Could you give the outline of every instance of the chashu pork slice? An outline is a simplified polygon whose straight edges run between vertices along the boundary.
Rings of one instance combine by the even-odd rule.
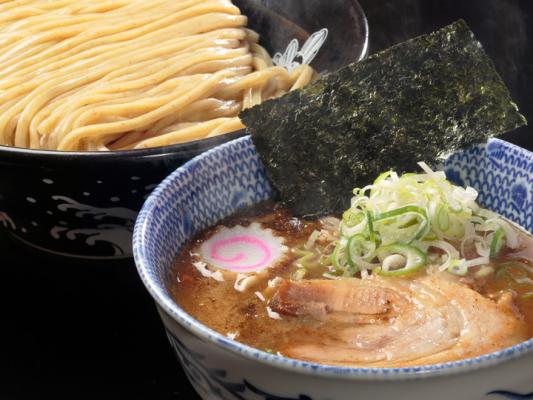
[[[316,335],[312,335],[290,342],[281,352],[290,357],[323,363],[377,366],[396,366],[444,362],[485,354],[527,339],[525,327],[520,317],[515,314],[509,301],[497,303],[462,284],[441,274],[414,279],[387,278],[327,280],[283,281],[271,301],[271,308],[278,313],[294,318],[309,318],[321,321],[321,326]]]

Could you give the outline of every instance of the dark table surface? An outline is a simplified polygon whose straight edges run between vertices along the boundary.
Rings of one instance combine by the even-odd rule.
[[[0,232],[0,266],[2,271],[0,329],[2,339],[0,343],[0,399],[198,399],[171,352],[152,301],[137,277],[132,259],[116,263],[84,264],[74,260],[52,259],[19,246]],[[428,32],[461,17],[467,21],[490,54],[522,111],[529,120],[533,120],[533,103],[530,99],[533,88],[533,50],[529,42],[533,37],[531,20],[533,16],[533,2],[525,0],[360,0],[369,20],[372,52],[421,33]],[[508,134],[504,138],[533,151],[533,128],[524,128]]]

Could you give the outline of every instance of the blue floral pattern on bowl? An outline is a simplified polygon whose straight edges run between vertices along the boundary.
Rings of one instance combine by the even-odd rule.
[[[398,368],[358,368],[321,365],[285,358],[254,349],[231,340],[199,323],[173,302],[166,289],[167,272],[183,244],[197,233],[239,209],[270,198],[274,195],[250,138],[244,137],[206,152],[179,168],[154,190],[141,211],[135,226],[133,248],[139,274],[160,309],[167,330],[174,332],[169,337],[174,349],[191,378],[201,376],[206,384],[231,395],[215,395],[208,397],[215,399],[256,399],[260,391],[266,399],[319,399],[315,391],[299,388],[284,393],[277,385],[274,390],[260,381],[260,375],[250,376],[251,370],[236,371],[234,367],[214,366],[209,352],[221,349],[246,363],[261,363],[271,368],[318,379],[330,378],[380,380],[416,379],[448,376],[506,362],[506,366],[516,363],[526,364],[533,359],[533,339],[500,351],[474,358],[439,364]],[[452,181],[473,186],[479,191],[479,200],[482,205],[502,214],[529,231],[533,231],[533,154],[501,140],[494,139],[486,143],[451,155],[442,166]],[[477,382],[476,396],[494,397],[506,382],[480,378]],[[204,344],[196,350],[202,357],[184,353],[187,346],[179,346],[180,335],[191,335],[201,339]],[[526,386],[512,392],[527,393],[533,390],[533,381],[529,372],[522,370],[517,374],[528,374]],[[375,391],[386,390],[386,386],[375,385]],[[196,370],[191,366],[191,360],[195,360]],[[179,333],[172,324],[182,327]]]
[[[175,187],[175,191],[155,189],[159,200],[154,205],[151,228],[154,234],[145,236],[150,253],[143,253],[142,257],[150,257],[152,262],[159,267],[151,271],[159,279],[164,279],[165,270],[160,267],[169,265],[181,246],[193,235],[220,220],[234,213],[237,209],[246,207],[271,197],[272,189],[265,175],[262,165],[249,141],[236,140],[230,147],[221,147],[219,151],[208,151],[192,161],[187,163],[185,168],[181,169],[179,179],[180,185]],[[134,245],[140,238],[134,238]],[[202,158],[205,162],[196,162]]]
[[[443,165],[448,179],[460,185],[469,185],[479,190],[479,203],[501,214],[520,225],[529,231],[533,231],[533,155],[528,151],[498,139],[494,139],[485,144],[476,146],[461,152],[456,153],[449,157]]]
[[[175,336],[167,329],[167,335],[172,347],[180,362],[189,380],[204,393],[208,393],[224,399],[231,398],[237,400],[243,400],[248,399],[252,395],[254,399],[261,400],[314,400],[310,397],[302,394],[297,397],[281,397],[261,389],[257,387],[245,379],[241,382],[232,382],[227,380],[227,371],[223,369],[208,369],[201,361],[205,358],[202,354],[193,352],[189,349]]]

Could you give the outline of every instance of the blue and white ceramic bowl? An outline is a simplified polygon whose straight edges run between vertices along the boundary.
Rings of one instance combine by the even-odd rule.
[[[241,208],[269,198],[273,193],[250,138],[244,137],[217,147],[195,158],[176,170],[149,196],[136,222],[134,233],[134,254],[140,276],[155,301],[171,344],[193,386],[204,399],[322,400],[393,399],[471,400],[476,399],[533,399],[533,339],[500,351],[470,359],[436,365],[402,368],[357,368],[326,366],[280,357],[237,343],[199,323],[173,302],[167,290],[166,280],[174,258],[187,240],[200,231]],[[521,225],[529,231],[533,231],[533,154],[501,140],[496,140],[453,155],[443,165],[449,177],[458,183],[471,185],[480,191],[480,202]]]

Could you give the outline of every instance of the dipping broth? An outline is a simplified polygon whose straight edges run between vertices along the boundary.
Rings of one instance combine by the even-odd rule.
[[[395,231],[416,232],[417,222],[391,220],[385,224],[374,214],[376,248],[369,249],[376,255],[365,256],[369,233],[354,234],[361,242],[355,246],[349,239],[345,247],[363,257],[348,262],[337,254],[342,250],[349,219],[356,219],[348,230],[364,223],[348,213],[312,221],[296,218],[282,205],[266,202],[240,212],[198,235],[184,247],[177,259],[168,283],[169,290],[177,304],[200,322],[232,339],[262,350],[294,358],[326,364],[391,367],[438,363],[477,356],[510,346],[533,337],[533,284],[532,275],[533,238],[506,222],[497,221],[495,226],[512,227],[512,232],[481,227],[493,223],[492,214],[483,221],[474,214],[476,240],[465,239],[448,239],[444,245],[433,235],[439,227],[428,228],[424,236],[407,244],[400,241],[389,244],[387,229],[396,223],[402,224]],[[424,264],[409,271],[409,266],[419,253],[423,252]],[[455,216],[450,215],[448,235],[451,231]],[[461,261],[445,260],[460,253]],[[486,249],[480,238],[486,238]],[[383,249],[390,251],[383,257]]]

